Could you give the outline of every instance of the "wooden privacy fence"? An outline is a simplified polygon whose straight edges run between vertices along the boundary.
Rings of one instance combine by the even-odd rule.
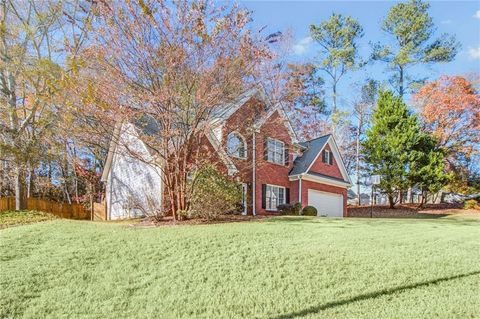
[[[93,220],[107,220],[107,214],[106,205],[103,201],[102,203],[93,203]]]
[[[91,211],[80,204],[74,204],[60,203],[52,201],[42,199],[34,198],[27,198],[27,210],[35,210],[50,213],[57,216],[62,218],[75,219],[91,219]],[[15,197],[4,197],[0,199],[0,211],[15,210]]]

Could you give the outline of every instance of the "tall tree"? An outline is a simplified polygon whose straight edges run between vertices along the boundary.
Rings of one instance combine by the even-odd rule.
[[[328,20],[324,21],[317,25],[310,25],[310,33],[312,38],[320,47],[320,60],[318,63],[317,68],[325,73],[331,79],[332,93],[332,113],[335,114],[338,108],[337,102],[338,94],[338,83],[348,71],[352,70],[359,66],[358,47],[358,40],[363,37],[363,30],[358,21],[351,17],[333,13]]]
[[[357,119],[355,130],[355,170],[357,183],[357,187],[358,205],[360,205],[361,193],[361,186],[360,181],[362,177],[361,170],[362,167],[361,162],[362,161],[361,144],[363,140],[366,127],[370,121],[371,114],[373,110],[378,92],[378,83],[372,79],[367,79],[365,83],[362,85],[361,90],[360,99],[354,103],[353,116]]]
[[[413,148],[418,142],[420,138],[420,128],[416,116],[410,114],[405,104],[400,97],[396,96],[390,91],[385,91],[380,93],[376,108],[373,114],[371,127],[366,131],[366,138],[362,145],[362,149],[365,161],[370,167],[371,173],[382,177],[379,187],[388,197],[390,208],[394,208],[398,195],[409,186],[409,167]]]
[[[287,80],[285,84],[286,99],[291,109],[288,110],[293,124],[299,129],[299,135],[303,139],[310,139],[315,138],[323,133],[326,125],[326,121],[323,117],[327,115],[324,88],[324,82],[323,78],[319,76],[314,65],[310,64],[289,64],[286,73]]]
[[[447,158],[450,170],[455,173],[454,185],[460,185],[462,180],[467,184],[469,172],[479,168],[470,164],[477,159],[480,154],[480,96],[476,87],[479,82],[479,76],[475,75],[469,78],[462,76],[443,76],[436,80],[424,85],[413,98],[418,108],[426,130],[435,136],[439,143],[447,152]]]
[[[62,2],[29,0],[21,1],[1,0],[0,5],[0,110],[2,115],[0,119],[0,149],[14,171],[16,210],[26,209],[26,176],[29,175],[29,190],[33,180],[34,168],[43,156],[46,149],[45,145],[50,138],[49,132],[58,124],[60,104],[58,98],[65,70],[62,65],[70,49],[75,50],[83,40],[85,33],[74,24],[80,10],[83,17],[88,16],[89,6],[74,0]],[[72,27],[66,30],[67,23]],[[70,41],[61,40],[68,37]]]
[[[436,31],[431,17],[428,12],[430,5],[422,0],[411,0],[396,4],[392,7],[385,18],[382,23],[382,30],[393,40],[388,44],[382,44],[378,43],[374,45],[373,50],[372,59],[382,61],[388,63],[389,68],[395,72],[391,82],[402,98],[406,92],[407,69],[413,65],[422,64],[428,64],[440,62],[450,62],[455,56],[459,47],[455,37],[444,34],[432,41]]]
[[[449,180],[451,175],[446,172],[445,157],[446,153],[444,148],[440,146],[437,139],[428,133],[420,132],[418,141],[411,150],[410,161],[408,168],[409,182],[411,187],[416,187],[422,191],[422,197],[421,206],[425,203],[429,195],[436,195]]]
[[[79,110],[93,110],[88,115],[100,119],[101,126],[96,129],[107,129],[99,134],[111,133],[116,122],[121,121],[137,123],[146,129],[139,131],[139,136],[148,146],[151,157],[147,158],[127,143],[117,148],[140,160],[146,160],[160,171],[169,210],[173,213],[174,218],[178,217],[177,212],[189,209],[187,173],[204,160],[201,140],[209,132],[211,120],[222,111],[222,107],[231,102],[252,85],[252,80],[260,63],[270,57],[264,43],[252,36],[249,27],[250,13],[235,6],[219,6],[207,1],[155,1],[99,2],[95,36],[83,58],[88,69],[78,88],[84,98],[79,105]]]
[[[479,92],[475,89],[474,82],[462,76],[443,76],[436,80],[425,84],[418,92],[413,99],[419,108],[420,115],[424,121],[427,130],[431,132],[439,141],[440,145],[449,149],[452,160],[456,157],[463,156],[470,156],[471,154],[480,152],[480,97]]]

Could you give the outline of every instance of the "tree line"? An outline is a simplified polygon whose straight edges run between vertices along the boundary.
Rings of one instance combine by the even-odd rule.
[[[35,196],[70,202],[87,202],[102,198],[100,175],[118,123],[135,122],[146,127],[139,133],[154,156],[146,159],[128,144],[123,149],[130,154],[161,169],[171,211],[184,211],[188,206],[190,194],[187,176],[202,152],[200,137],[209,129],[205,124],[218,114],[220,106],[233,101],[244,92],[260,85],[267,91],[272,104],[282,102],[303,138],[311,138],[333,130],[349,168],[359,179],[368,172],[391,173],[383,165],[386,155],[394,161],[396,155],[400,156],[393,170],[403,172],[389,182],[384,178],[383,191],[392,197],[414,185],[431,192],[447,183],[464,190],[474,185],[472,160],[478,151],[479,135],[477,78],[464,76],[444,77],[432,82],[421,83],[409,73],[410,66],[452,61],[459,46],[453,37],[436,34],[427,2],[412,0],[393,5],[381,26],[392,42],[372,44],[372,55],[363,59],[358,54],[358,42],[365,34],[357,19],[337,14],[310,28],[311,38],[320,46],[319,60],[293,65],[282,53],[289,43],[288,32],[271,34],[254,31],[251,26],[252,13],[236,4],[217,5],[208,1],[172,1],[150,0],[115,2],[95,0],[23,1],[0,0],[0,196],[16,195],[16,209],[25,209],[25,197]],[[392,73],[391,83],[381,83],[374,79],[367,79],[362,83],[348,113],[340,105],[339,84],[349,72],[367,67],[372,63],[383,63]],[[397,131],[401,128],[412,133],[399,146],[390,130],[395,130],[391,117],[395,117]],[[404,100],[407,92],[415,93],[414,105],[418,111],[415,116],[406,106]],[[459,128],[468,126],[467,133]]]

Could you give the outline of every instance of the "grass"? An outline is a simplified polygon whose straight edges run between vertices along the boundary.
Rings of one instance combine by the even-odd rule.
[[[174,318],[181,317],[224,318],[439,318],[480,318],[480,224],[479,220],[449,219],[347,219],[341,220],[292,217],[284,217],[252,222],[211,225],[152,228],[127,227],[123,225],[82,221],[59,220],[0,230],[0,317],[16,318],[71,317],[94,318]]]
[[[8,227],[15,226],[44,221],[51,220],[56,218],[54,215],[47,213],[35,211],[5,211],[0,213],[0,229]]]

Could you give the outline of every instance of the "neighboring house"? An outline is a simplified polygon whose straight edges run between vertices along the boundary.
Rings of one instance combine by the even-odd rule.
[[[356,193],[352,189],[348,189],[347,194],[347,204],[350,205],[357,205],[358,201],[358,197]]]
[[[352,184],[332,135],[327,135],[305,142],[299,142],[293,129],[281,105],[269,105],[264,95],[258,90],[252,90],[240,96],[237,102],[227,106],[210,124],[210,130],[205,139],[206,146],[213,151],[220,160],[222,170],[242,184],[244,214],[275,214],[279,204],[300,202],[303,207],[309,205],[316,207],[320,216],[342,217],[347,215],[347,188]],[[132,198],[141,203],[150,203],[155,194],[157,199],[162,197],[161,179],[156,177],[161,173],[144,163],[152,160],[147,148],[135,133],[135,125],[127,123],[116,129],[120,139],[139,144],[136,148],[143,148],[147,161],[139,161],[117,152],[117,143],[112,143],[102,179],[106,184],[107,215],[109,219],[125,218],[142,214],[142,210],[131,206]],[[160,202],[156,201],[152,207],[160,208]],[[121,135],[131,135],[126,138]]]

